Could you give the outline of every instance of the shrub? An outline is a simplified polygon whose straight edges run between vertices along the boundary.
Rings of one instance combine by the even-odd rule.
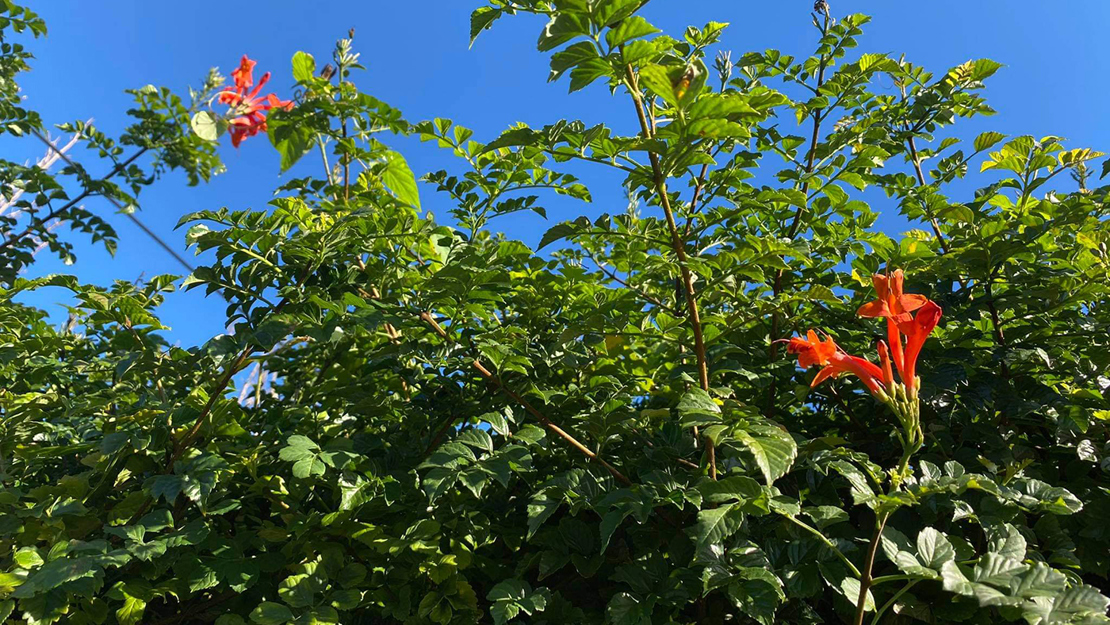
[[[1089,188],[1096,151],[1065,148],[1061,139],[981,134],[968,144],[950,130],[961,119],[992,112],[981,93],[999,64],[976,59],[936,75],[893,55],[854,52],[866,16],[835,17],[817,1],[813,55],[716,52],[725,23],[689,28],[678,38],[658,33],[633,0],[493,1],[472,14],[472,38],[508,15],[543,14],[539,50],[551,54],[551,79],[628,101],[628,118],[595,127],[564,119],[537,129],[518,124],[485,143],[447,119],[410,123],[394,108],[357,89],[352,40],[340,40],[326,69],[304,52],[293,56],[296,102],[266,94],[245,57],[226,88],[214,72],[187,103],[167,88],[138,89],[134,126],[117,140],[79,123],[64,127],[108,158],[108,175],[3,164],[8,211],[0,224],[0,619],[33,623],[616,623],[1105,623],[1110,507],[1107,188]],[[195,184],[221,170],[214,148],[226,133],[235,144],[267,135],[287,168],[317,149],[326,165],[316,175],[288,180],[265,210],[205,210],[183,217],[187,241],[210,262],[188,276],[95,288],[62,276],[20,278],[42,244],[69,256],[54,219],[114,246],[115,231],[79,202],[97,194],[127,203],[166,168],[183,168]],[[624,212],[559,221],[535,250],[494,230],[498,216],[543,208],[554,194],[589,202],[591,193],[573,174],[591,166],[621,172],[630,202]],[[166,292],[197,288],[226,299],[229,332],[190,350],[168,345],[155,312]],[[423,177],[451,209],[445,224],[422,212],[418,181],[389,138],[412,133],[458,156],[456,167]],[[11,85],[30,57],[10,36],[46,31],[37,15],[9,3],[4,9],[3,85]],[[74,294],[70,321],[59,328],[16,296],[49,285]],[[0,96],[1,130],[20,135],[42,134],[42,121],[7,87]],[[877,229],[868,190],[920,228],[897,240]],[[965,195],[971,167],[980,167],[981,188]]]

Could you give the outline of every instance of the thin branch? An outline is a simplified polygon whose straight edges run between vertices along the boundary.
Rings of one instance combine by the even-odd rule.
[[[161,247],[165,251],[190,272],[194,272],[194,267],[175,251],[166,242],[143,223],[130,211],[125,208],[120,202],[110,195],[102,196],[107,200]],[[45,137],[33,129],[32,134],[57,153],[58,157],[71,166],[76,167],[76,163],[72,160]]]
[[[599,463],[616,479],[624,485],[632,485],[632,481],[621,472],[584,445],[573,436],[552,422],[522,397],[504,385],[498,377],[490,371],[478,360],[474,359],[471,364],[484,378],[498,386],[499,389],[520,405],[543,425],[588,458]],[[425,311],[420,313],[419,318],[424,321],[442,338],[449,340],[449,336],[442,326],[434,318],[431,314]]]
[[[866,610],[866,599],[872,583],[872,571],[875,559],[887,518],[884,514],[877,519],[876,526],[869,548],[864,565],[863,574],[860,578],[860,588],[856,603],[857,607],[853,625],[862,625]]]
[[[893,595],[888,602],[883,605],[877,612],[871,622],[872,625],[878,625],[883,614],[895,604],[898,599],[911,589],[918,583],[924,580],[918,579],[914,579]]]
[[[857,567],[837,548],[835,544],[826,537],[818,530],[810,526],[804,522],[791,515],[783,514],[782,516],[786,518],[805,530],[817,537],[820,541],[833,551],[836,556],[848,567],[855,576],[860,577],[861,574]]]
[[[677,226],[667,190],[665,173],[662,169],[658,155],[654,152],[649,152],[649,158],[659,199],[671,237],[671,244],[677,257],[682,277],[689,314],[690,323],[694,338],[694,348],[697,361],[700,386],[705,391],[709,391],[709,380],[707,359],[702,326],[697,303],[697,298],[683,240]],[[635,72],[630,64],[626,69],[627,76],[626,82],[633,100],[643,138],[650,139],[653,135],[653,122],[648,120]],[[717,472],[714,442],[707,436],[705,442],[710,476],[713,480],[717,480]]]
[[[813,123],[804,174],[806,178],[801,188],[802,196],[808,197],[810,183],[809,176],[813,174],[817,147],[819,142],[822,117],[822,109],[816,109],[812,115]],[[772,314],[771,340],[769,358],[772,363],[776,360],[778,353],[778,340],[782,321],[778,312]],[[788,231],[788,238],[793,239],[799,231],[804,213],[808,206],[808,200],[797,208]],[[768,404],[765,412],[770,415],[773,411],[777,389],[776,379],[773,377],[768,387]],[[819,91],[823,84],[828,58],[822,54],[819,64],[815,93]],[[780,268],[776,272],[772,287],[772,294],[776,297],[781,294],[784,269]],[[828,35],[830,20],[829,12],[826,5],[822,33],[823,37]]]
[[[696,181],[694,191],[690,201],[689,212],[686,224],[684,228],[683,235],[684,240],[688,237],[698,208],[698,203],[705,184],[708,171],[708,164],[703,164],[701,171]]]
[[[53,209],[44,217],[35,221],[39,223],[45,223],[77,205],[82,201],[93,194],[91,190],[87,188],[77,196],[57,209]],[[126,160],[117,165],[107,174],[98,181],[102,183],[108,181],[136,160],[150,148],[142,147]],[[11,236],[0,242],[0,250],[5,249],[34,231],[37,226],[33,223],[19,233]]]
[[[666,311],[673,316],[678,317],[682,316],[681,312],[666,304],[656,297],[636,287],[620,277],[597,260],[593,254],[585,249],[587,255],[607,277],[630,290],[649,303],[654,305]]]
[[[911,161],[913,165],[919,185],[922,188],[928,186],[924,177],[919,156],[916,147],[914,138],[911,134],[908,140],[908,146],[910,151]],[[943,252],[946,254],[950,252],[949,244],[943,235],[940,229],[939,223],[935,217],[923,206],[926,215],[929,219],[933,230],[937,238]]]

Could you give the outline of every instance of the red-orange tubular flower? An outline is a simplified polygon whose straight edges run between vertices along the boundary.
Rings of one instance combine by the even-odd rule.
[[[911,319],[907,315],[898,319],[897,324],[898,330],[906,336],[906,344],[903,357],[904,365],[903,382],[911,389],[915,384],[917,359],[926,340],[938,323],[942,313],[941,309],[935,302],[927,301],[916,313]]]
[[[270,72],[265,73],[255,87],[252,73],[257,62],[244,55],[239,66],[231,73],[235,86],[228,86],[218,95],[218,102],[230,106],[230,113],[235,116],[229,121],[232,145],[238,147],[245,138],[250,137],[267,130],[266,114],[273,108],[288,110],[293,107],[293,102],[282,100],[272,94],[260,97],[260,92],[271,76]]]
[[[809,330],[806,338],[798,337],[791,338],[788,343],[787,351],[798,356],[799,367],[806,368],[816,365],[824,367],[814,379],[810,386],[816,386],[830,377],[838,376],[844,373],[850,373],[858,377],[867,387],[872,394],[877,394],[884,390],[883,373],[879,367],[865,359],[847,354],[839,348],[830,336],[822,342],[814,330]]]
[[[863,317],[884,317],[887,322],[887,337],[893,363],[904,383],[911,388],[914,383],[914,376],[908,372],[905,366],[904,352],[898,326],[911,319],[911,313],[920,309],[931,302],[924,295],[903,293],[904,272],[900,269],[886,275],[876,274],[871,278],[877,295],[877,300],[868,303],[859,308],[857,314]]]

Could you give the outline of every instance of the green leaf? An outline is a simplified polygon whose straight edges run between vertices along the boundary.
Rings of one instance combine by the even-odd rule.
[[[924,565],[939,572],[944,563],[955,559],[955,550],[944,534],[931,527],[926,527],[917,536],[917,551],[921,561]]]
[[[51,561],[47,563],[29,576],[26,582],[11,594],[18,598],[29,597],[36,593],[53,589],[70,582],[95,575],[99,569],[94,564],[91,558],[85,557],[63,558]]]
[[[386,155],[386,163],[379,173],[383,182],[394,194],[401,201],[415,208],[420,209],[419,190],[413,173],[404,158],[398,152],[388,151]]]
[[[211,111],[199,111],[191,117],[190,127],[194,133],[200,138],[206,141],[216,142],[226,127],[226,123],[219,118]]]
[[[978,135],[974,141],[974,148],[977,152],[984,151],[989,149],[1006,138],[1006,135],[998,132],[988,131]]]
[[[274,108],[267,114],[267,134],[272,145],[276,148],[280,155],[280,170],[284,173],[301,159],[313,145],[314,135],[313,130],[300,119],[295,119],[291,112],[278,108]]]
[[[493,22],[502,16],[505,13],[500,9],[489,6],[483,6],[476,9],[471,13],[470,20],[470,36],[469,45],[472,46],[481,32],[491,27]]]
[[[713,423],[718,422],[721,411],[720,407],[707,392],[697,387],[692,387],[682,396],[677,407],[679,414],[683,419],[683,424],[696,423]]]
[[[1036,597],[1023,605],[1023,616],[1029,625],[1049,625],[1069,623],[1094,623],[1105,622],[1105,612],[1110,606],[1110,600],[1095,588],[1087,585],[1077,585],[1065,591],[1057,597]],[[1080,620],[1089,617],[1091,620]]]
[[[789,433],[775,426],[761,423],[754,423],[736,431],[734,435],[739,442],[744,445],[753,456],[768,485],[785,475],[790,469],[797,454],[797,445]]]
[[[660,32],[660,30],[651,25],[646,19],[638,15],[634,15],[623,20],[606,33],[606,40],[610,47],[617,47],[631,40],[643,37]]]
[[[298,50],[292,57],[292,72],[294,80],[303,83],[311,81],[315,74],[316,65],[314,57],[310,54]]]
[[[886,526],[880,538],[880,543],[886,557],[902,571],[911,575],[919,575],[925,577],[935,577],[935,571],[927,567],[915,554],[915,547],[905,535],[893,527]],[[918,542],[919,546],[924,542],[928,551],[932,553],[934,549],[930,546],[930,538],[929,534],[923,540],[919,533]],[[935,570],[940,570],[942,563]]]
[[[560,11],[555,14],[545,27],[540,36],[537,47],[540,52],[551,50],[577,37],[588,35],[589,27],[585,15],[569,11]]]
[[[307,607],[314,604],[314,595],[316,591],[315,585],[311,578],[307,575],[300,574],[287,576],[278,586],[278,594],[287,605],[294,608]]]
[[[527,509],[528,527],[527,538],[531,538],[543,523],[547,519],[558,509],[562,502],[561,500],[556,500],[548,499],[545,494],[541,494],[536,497],[528,504]]]
[[[455,440],[476,449],[492,453],[494,448],[494,444],[491,436],[487,431],[480,429],[472,428],[462,432]]]
[[[610,601],[607,607],[608,622],[614,625],[651,625],[651,616],[652,610],[651,606],[646,605],[628,593],[621,592],[616,594]]]
[[[742,502],[758,498],[763,494],[763,489],[756,480],[746,476],[730,476],[719,480],[705,480],[697,485],[697,489],[707,503],[718,504],[732,501]]]
[[[672,106],[677,106],[678,102],[678,98],[668,70],[662,66],[656,64],[652,64],[642,68],[639,73],[640,83],[657,96],[661,98],[668,104]]]
[[[728,596],[741,611],[762,625],[772,625],[776,624],[775,613],[785,598],[782,586],[782,582],[768,570],[752,567],[744,567],[736,571],[735,576],[742,579],[730,583],[728,587]]]
[[[278,456],[283,460],[288,461],[296,461],[308,457],[315,456],[320,449],[319,445],[307,437],[302,435],[293,435],[287,438],[287,446],[281,449]]]
[[[273,602],[262,602],[251,612],[250,617],[251,621],[264,625],[283,625],[293,619],[293,614],[289,608],[284,605]]]
[[[24,547],[16,551],[13,558],[17,566],[26,569],[32,569],[44,563],[43,559],[34,547]]]
[[[839,590],[843,593],[844,597],[854,606],[858,605],[861,592],[861,583],[859,579],[851,576],[847,576],[841,582]],[[875,604],[874,597],[869,588],[864,601],[864,608],[865,612],[871,612],[875,610]]]
[[[695,541],[699,549],[712,545],[720,544],[739,529],[743,522],[744,516],[741,503],[728,503],[712,509],[701,510],[697,516],[697,523],[688,532]]]
[[[117,620],[120,625],[132,625],[142,622],[143,616],[147,602],[140,598],[125,594],[124,603],[116,612],[116,616]]]

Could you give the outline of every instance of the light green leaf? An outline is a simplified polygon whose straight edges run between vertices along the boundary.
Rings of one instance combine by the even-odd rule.
[[[383,184],[390,189],[399,200],[415,208],[420,209],[419,190],[413,173],[409,167],[406,160],[398,152],[388,151],[386,157],[386,165],[379,171]]]
[[[939,571],[944,563],[955,559],[955,549],[944,534],[931,527],[926,527],[917,536],[917,551],[921,561],[926,567]]]
[[[738,530],[742,524],[744,517],[741,504],[735,503],[729,503],[710,509],[702,510],[698,513],[696,525],[688,531],[696,543],[699,549],[709,545],[719,544]]]
[[[191,119],[190,126],[193,132],[200,138],[206,141],[216,142],[226,127],[226,123],[216,116],[212,111],[198,111]]]
[[[292,58],[292,72],[294,80],[301,82],[308,82],[314,77],[316,65],[314,57],[310,54],[301,51],[297,51]]]

